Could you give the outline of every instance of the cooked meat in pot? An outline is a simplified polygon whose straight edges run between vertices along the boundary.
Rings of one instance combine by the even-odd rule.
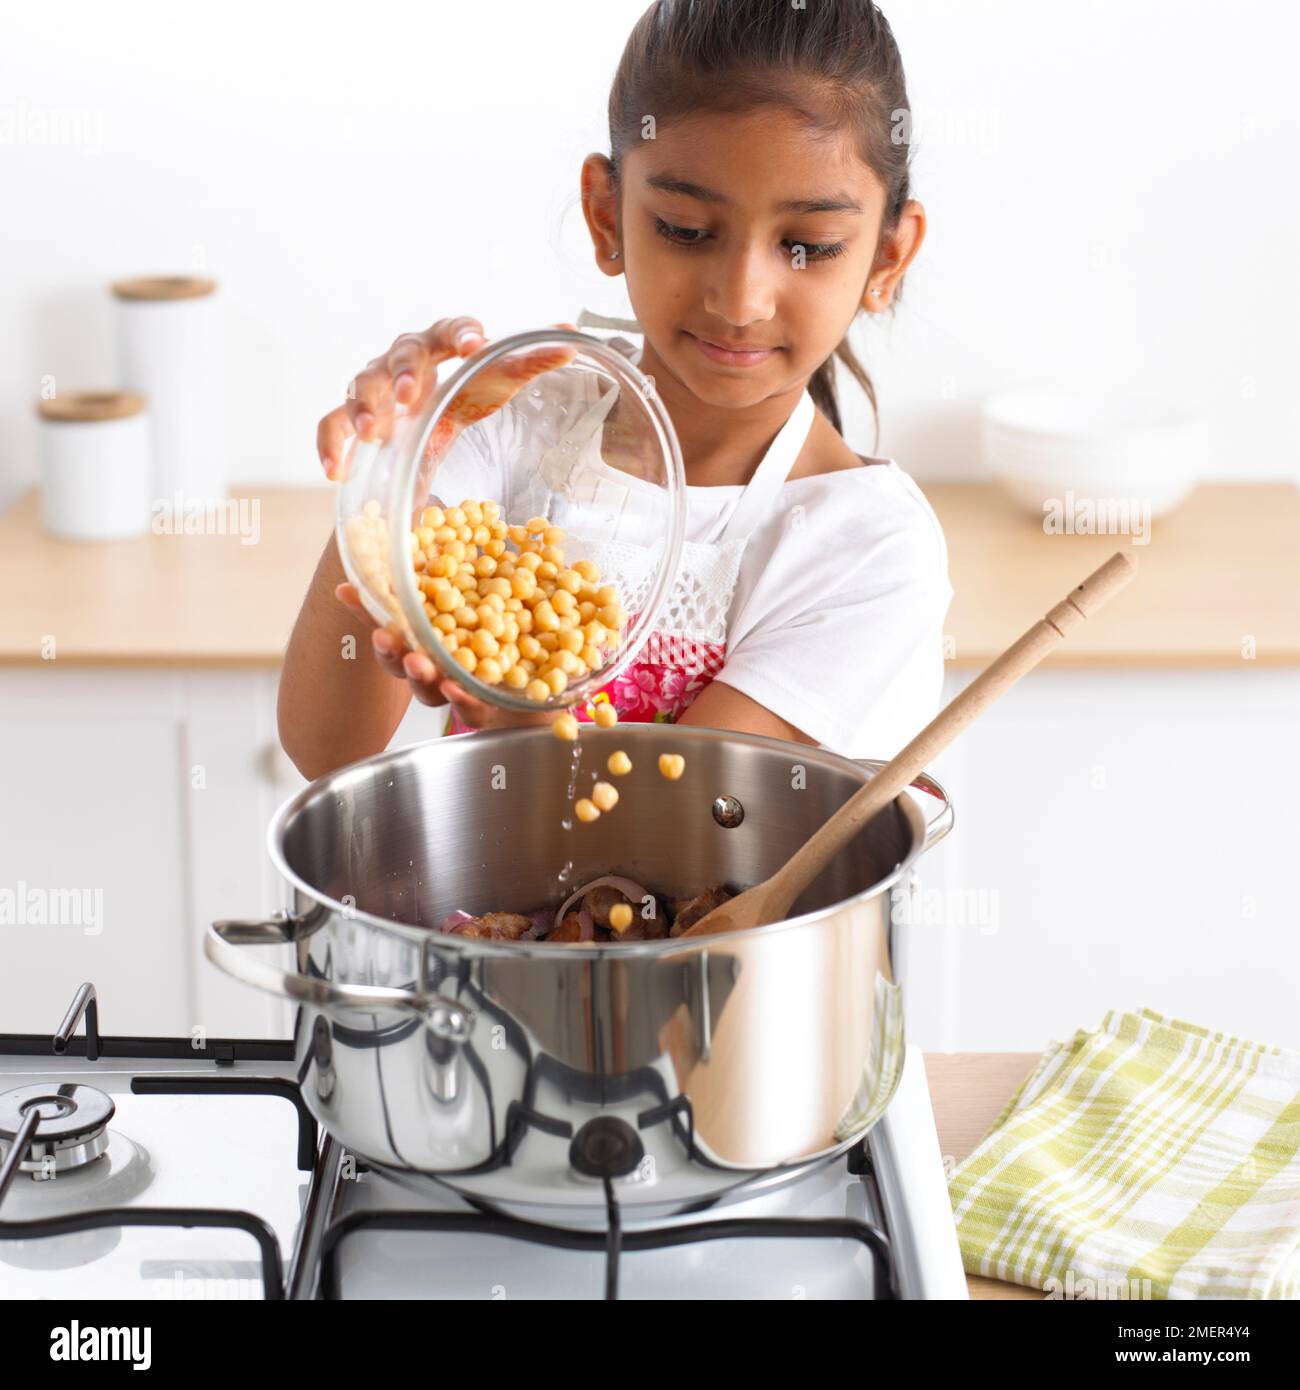
[[[611,943],[652,940],[678,935],[735,894],[724,885],[714,885],[691,897],[672,898],[651,893],[631,879],[608,875],[574,892],[557,913],[544,909],[528,914],[490,912],[476,916],[462,912],[451,912],[441,927],[446,932],[475,939],[509,941],[538,940],[553,944],[592,942]]]

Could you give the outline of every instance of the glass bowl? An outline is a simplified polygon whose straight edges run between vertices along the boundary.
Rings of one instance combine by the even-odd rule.
[[[631,661],[653,629],[678,567],[686,525],[686,490],[680,451],[671,422],[649,379],[617,348],[588,335],[559,328],[517,334],[483,346],[411,408],[397,407],[391,426],[378,440],[355,442],[337,499],[337,539],[343,566],[370,614],[477,697],[500,707],[532,711],[583,704]]]

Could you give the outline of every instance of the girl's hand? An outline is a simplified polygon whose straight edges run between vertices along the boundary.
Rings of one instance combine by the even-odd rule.
[[[440,320],[424,332],[400,335],[387,352],[372,360],[350,383],[347,402],[326,415],[318,424],[317,447],[323,468],[330,480],[341,481],[347,476],[344,456],[353,437],[367,441],[383,436],[391,429],[395,405],[417,410],[427,400],[437,382],[437,367],[450,358],[469,356],[486,342],[481,323],[468,316]]]
[[[463,317],[439,321],[423,333],[401,335],[386,353],[371,361],[349,386],[347,403],[326,415],[318,425],[317,446],[322,465],[330,480],[342,481],[348,473],[342,459],[350,440],[370,441],[390,434],[396,405],[414,413],[425,405],[437,384],[438,365],[453,357],[471,355],[487,342],[477,319]],[[482,370],[449,404],[440,417],[424,461],[430,465],[447,450],[463,428],[500,409],[537,376],[567,364],[576,356],[575,349],[562,346],[514,354]],[[556,326],[576,331],[570,323]]]
[[[336,598],[361,616],[372,626],[372,647],[376,662],[394,678],[408,680],[414,697],[423,704],[435,707],[450,704],[461,723],[472,729],[491,729],[550,725],[558,711],[518,712],[504,710],[474,697],[457,682],[445,676],[426,653],[412,651],[401,637],[375,623],[364,606],[354,585],[342,582],[335,590]]]

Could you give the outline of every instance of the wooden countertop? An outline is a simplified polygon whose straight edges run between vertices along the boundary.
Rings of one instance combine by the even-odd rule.
[[[986,482],[924,486],[947,534],[954,598],[946,626],[953,666],[982,668],[1117,547],[1130,548],[1141,566],[1132,586],[1043,663],[1055,667],[1239,667],[1243,637],[1254,636],[1257,664],[1300,667],[1300,488],[1276,484],[1208,484],[1198,488],[1173,514],[1152,524],[1150,544],[1135,547],[1123,536],[1046,535],[1035,518],[1019,513],[995,485]],[[79,665],[276,667],[333,520],[334,488],[242,487],[234,495],[258,504],[259,541],[245,546],[238,535],[155,535],[119,542],[74,543],[52,540],[39,527],[38,494],[33,490],[0,518],[0,664],[37,664],[47,635],[56,637],[58,660]]]
[[[1029,1074],[1040,1055],[1035,1053],[925,1053],[924,1060],[940,1145],[945,1161],[960,1162],[976,1147],[1013,1093]],[[1042,1291],[982,1277],[966,1276],[971,1299],[1043,1300]]]

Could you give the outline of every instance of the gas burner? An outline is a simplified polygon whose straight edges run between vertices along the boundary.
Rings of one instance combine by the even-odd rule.
[[[0,1163],[8,1154],[10,1147],[33,1111],[41,1116],[26,1156],[18,1166],[39,1181],[87,1165],[102,1155],[109,1146],[108,1125],[116,1110],[113,1101],[102,1091],[84,1084],[65,1083],[56,1087],[40,1083],[0,1093]]]
[[[640,1139],[627,1123],[613,1116],[600,1116],[585,1123],[573,1138],[569,1153],[570,1163],[575,1170],[585,1176],[595,1178],[623,1177],[633,1172],[644,1158],[645,1151]]]

